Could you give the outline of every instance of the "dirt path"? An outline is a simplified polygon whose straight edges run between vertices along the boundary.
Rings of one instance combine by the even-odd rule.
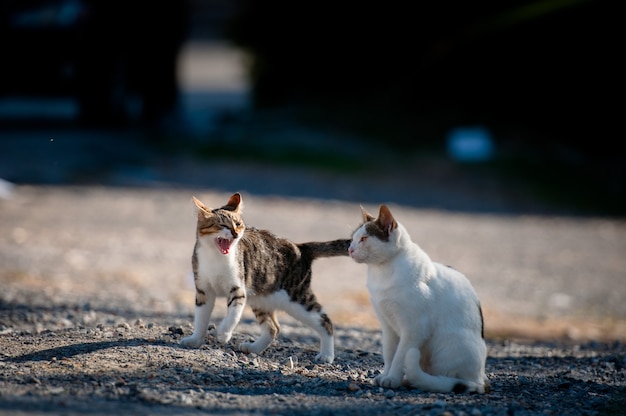
[[[624,274],[626,267],[626,224],[621,221],[530,216],[476,215],[391,206],[417,242],[436,260],[456,266],[470,277],[483,303],[490,354],[487,368],[495,389],[486,396],[454,396],[418,393],[412,390],[385,391],[372,386],[369,379],[381,369],[380,336],[365,288],[365,269],[348,259],[322,259],[314,266],[314,289],[337,327],[337,361],[331,366],[317,366],[311,360],[318,346],[315,336],[283,315],[282,338],[261,356],[245,356],[208,338],[209,344],[198,351],[178,347],[179,337],[192,331],[193,289],[189,273],[195,221],[190,195],[197,195],[210,205],[222,204],[229,194],[201,189],[142,189],[79,187],[39,187],[19,186],[9,199],[0,200],[0,414],[46,414],[175,413],[378,414],[406,413],[531,414],[547,410],[560,414],[589,414],[614,410],[624,405],[626,318]],[[244,193],[246,222],[298,241],[336,238],[349,235],[359,222],[358,204],[332,200],[262,197]],[[248,311],[233,343],[258,334]],[[225,306],[217,303],[216,320],[223,316]]]
[[[0,201],[0,272],[5,294],[27,287],[53,294],[69,291],[85,301],[103,291],[123,305],[142,301],[165,313],[191,314],[193,310],[193,286],[190,274],[190,254],[194,243],[195,221],[192,193],[214,206],[225,202],[229,194],[212,192],[200,189],[161,190],[84,187],[19,187],[11,199]],[[565,336],[575,339],[626,339],[626,287],[623,283],[626,270],[626,222],[601,219],[577,219],[561,217],[478,215],[416,209],[391,205],[396,217],[405,225],[414,238],[434,259],[463,271],[473,283],[482,301],[486,316],[486,331],[492,336],[528,336],[552,339]],[[360,222],[358,204],[336,201],[255,196],[244,193],[244,217],[248,223],[297,241],[334,239],[349,236]],[[323,304],[337,323],[377,328],[365,284],[365,267],[345,258],[319,260],[314,266],[314,287]],[[365,206],[374,213],[378,206]]]

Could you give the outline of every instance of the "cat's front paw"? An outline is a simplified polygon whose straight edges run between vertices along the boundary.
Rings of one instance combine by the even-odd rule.
[[[232,328],[230,331],[227,324],[225,320],[223,320],[217,328],[217,339],[220,343],[225,344],[229,342],[231,338],[233,333]]]
[[[218,333],[217,335],[217,339],[220,343],[225,344],[229,342],[232,337],[232,332],[224,332],[222,333]]]
[[[465,382],[457,384],[455,387],[456,390],[452,390],[455,392],[460,393],[477,393],[481,394],[485,393],[485,385],[476,383],[475,382],[465,381]],[[464,387],[460,387],[461,384]]]
[[[197,348],[203,345],[204,341],[203,337],[202,337],[191,335],[180,340],[180,345],[195,348]]]
[[[401,384],[402,381],[401,378],[393,377],[388,375],[382,374],[380,375],[375,377],[374,379],[374,383],[380,387],[393,389],[398,388]]]
[[[315,360],[316,362],[330,364],[334,361],[334,355],[326,354],[324,354],[320,352],[320,353],[316,355]]]

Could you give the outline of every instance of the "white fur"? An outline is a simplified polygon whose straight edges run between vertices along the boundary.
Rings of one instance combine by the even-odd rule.
[[[390,232],[389,241],[385,242],[373,236],[368,236],[364,225],[355,231],[349,250],[351,256],[356,262],[368,264],[367,283],[372,303],[382,328],[384,372],[375,378],[375,383],[383,387],[396,388],[404,382],[422,390],[438,392],[451,392],[459,382],[467,387],[469,391],[484,392],[487,379],[485,375],[486,345],[481,336],[481,321],[478,298],[468,279],[458,271],[431,261],[428,255],[416,244],[412,242],[408,233],[401,224],[395,223],[395,228]]]
[[[220,252],[215,241],[218,237],[227,238],[233,238],[229,230],[223,230],[218,233],[207,236],[199,237],[198,242],[199,246],[197,250],[198,261],[197,280],[196,284],[199,289],[205,292],[207,298],[206,303],[195,308],[194,321],[194,331],[192,335],[181,340],[181,344],[192,347],[200,347],[204,342],[214,305],[217,297],[226,297],[234,286],[243,286],[238,274],[236,258],[236,240],[232,243],[230,252],[225,255]],[[232,336],[232,332],[240,319],[243,309],[231,311],[229,307],[228,314],[218,328],[218,340],[224,343],[228,342]]]

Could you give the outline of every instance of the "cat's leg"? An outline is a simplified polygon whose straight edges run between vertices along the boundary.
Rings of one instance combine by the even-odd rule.
[[[241,287],[233,287],[230,291],[227,300],[227,315],[221,322],[217,329],[217,338],[219,342],[226,343],[231,339],[233,331],[241,319],[246,302],[246,295],[245,288]]]
[[[324,363],[332,363],[334,360],[334,349],[333,324],[327,315],[323,312],[320,304],[314,301],[314,297],[312,297],[313,301],[309,302],[309,306],[306,308],[301,303],[291,302],[285,307],[285,311],[304,324],[316,331],[320,337],[320,352],[316,355],[315,360]]]
[[[331,364],[334,360],[334,349],[333,326],[328,316],[324,313],[320,312],[316,318],[312,326],[318,333],[320,337],[320,352],[316,355],[315,360],[319,362]]]
[[[239,345],[239,350],[246,353],[254,353],[259,354],[266,349],[277,336],[280,330],[280,326],[277,321],[275,311],[268,312],[260,309],[252,309],[261,327],[261,335],[253,342],[244,342]]]
[[[375,384],[387,388],[396,388],[400,386],[402,382],[404,371],[404,358],[410,344],[407,339],[403,339],[403,337],[398,335],[383,319],[381,324],[383,335],[383,351],[384,369],[383,374],[376,376],[374,380]]]
[[[485,388],[484,382],[476,382],[459,378],[442,375],[432,375],[425,372],[420,365],[421,353],[419,349],[415,348],[410,348],[406,355],[406,359],[404,364],[405,368],[406,381],[413,387],[421,390],[433,392],[447,393],[452,392],[457,393],[472,392],[485,393]]]
[[[467,386],[466,391],[484,392],[490,388],[485,373],[485,364],[487,353],[485,342],[480,335],[472,331],[459,330],[452,334],[446,334],[445,339],[455,339],[454,343],[438,341],[439,348],[432,352],[429,373],[437,375],[446,376],[461,380]],[[459,385],[458,389],[462,389]]]
[[[375,307],[382,331],[382,344],[384,367],[383,373],[374,378],[374,384],[381,385],[381,381],[387,378],[388,375],[391,368],[391,364],[395,355],[399,340],[399,338],[395,331],[385,320],[381,314],[379,314]]]
[[[194,323],[194,331],[192,335],[184,338],[180,341],[180,345],[188,346],[196,348],[201,346],[204,342],[210,319],[215,302],[216,296],[213,291],[205,291],[197,289],[196,293]]]

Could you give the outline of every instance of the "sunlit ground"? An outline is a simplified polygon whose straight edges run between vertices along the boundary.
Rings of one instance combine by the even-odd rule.
[[[18,290],[28,292],[36,305],[54,302],[88,304],[93,308],[132,310],[139,316],[155,313],[182,314],[192,320],[194,297],[190,258],[194,243],[195,214],[190,198],[194,194],[213,207],[225,202],[229,194],[207,188],[161,189],[34,187],[17,187],[8,199],[0,201],[0,278],[3,288],[3,300],[9,303]],[[432,259],[452,266],[464,272],[472,282],[482,302],[487,336],[492,338],[525,337],[543,339],[601,340],[626,339],[626,294],[623,283],[623,272],[626,268],[626,227],[621,221],[531,216],[502,216],[428,210],[392,204],[392,211]],[[360,221],[359,204],[349,201],[260,196],[244,192],[244,217],[249,225],[267,229],[298,242],[349,237]],[[378,328],[366,287],[366,267],[347,258],[319,259],[314,265],[313,287],[332,320],[338,325]],[[217,301],[215,318],[224,317],[225,303]],[[247,310],[245,319],[253,319]],[[365,207],[375,212],[375,205]]]

